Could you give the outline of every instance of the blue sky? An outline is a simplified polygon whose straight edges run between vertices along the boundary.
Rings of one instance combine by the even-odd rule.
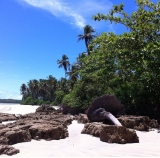
[[[76,61],[76,57],[82,52],[86,51],[84,41],[77,42],[77,34],[83,34],[83,27],[87,24],[91,25],[95,29],[97,33],[112,31],[118,34],[122,33],[126,31],[124,27],[111,24],[108,22],[96,22],[91,19],[92,15],[95,15],[100,12],[101,13],[107,14],[114,4],[124,3],[126,12],[130,13],[136,10],[135,0],[0,0],[0,99],[5,98],[21,99],[20,92],[20,87],[23,83],[27,84],[30,79],[46,79],[50,74],[58,79],[64,76],[64,70],[59,68],[57,64],[57,59],[61,59],[63,54],[67,55],[71,64]]]

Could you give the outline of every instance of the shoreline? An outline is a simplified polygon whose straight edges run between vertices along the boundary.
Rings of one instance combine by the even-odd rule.
[[[47,141],[43,140],[38,141],[36,140],[31,140],[31,142],[26,142],[20,143],[13,145],[12,146],[20,150],[20,153],[11,156],[16,157],[70,157],[103,157],[112,156],[121,157],[126,156],[130,157],[133,156],[138,157],[145,156],[147,157],[160,156],[159,143],[160,145],[160,133],[157,133],[157,130],[147,132],[143,132],[137,131],[136,132],[139,138],[140,143],[132,143],[121,145],[123,144],[114,144],[116,143],[111,144],[104,142],[100,141],[99,138],[89,135],[85,134],[81,134],[81,132],[84,126],[84,124],[79,124],[74,120],[71,125],[68,126],[69,136],[70,137],[64,138],[66,139]],[[10,113],[23,114],[28,112],[30,113],[35,112],[36,108],[40,106],[24,105],[12,105],[14,106],[9,105],[9,109],[7,104],[7,108],[5,105],[4,107],[0,106],[0,112],[6,113]],[[7,155],[1,155],[1,157],[7,157]]]

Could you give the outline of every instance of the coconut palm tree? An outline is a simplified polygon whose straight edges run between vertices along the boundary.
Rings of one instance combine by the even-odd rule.
[[[51,75],[49,75],[47,85],[48,83],[48,90],[50,94],[50,99],[49,97],[50,102],[53,102],[55,96],[55,92],[57,88],[57,79]]]
[[[20,88],[21,93],[22,97],[22,101],[23,100],[26,98],[27,92],[27,86],[24,84],[22,84]]]
[[[77,58],[77,62],[74,63],[74,67],[75,65],[77,69],[81,69],[84,65],[82,61],[83,58],[87,56],[87,52],[82,52],[84,53],[79,54]]]
[[[70,59],[65,55],[66,54],[62,55],[62,59],[61,60],[57,60],[57,64],[59,64],[59,68],[63,67],[65,71],[65,79],[66,77],[66,71],[70,68],[70,64],[68,59]]]
[[[78,74],[78,68],[80,67],[77,67],[77,63],[75,63],[75,64],[71,66],[71,70],[67,72],[66,71],[66,75],[70,76],[69,77],[70,82],[71,80],[71,87],[72,89],[74,85],[78,79],[79,75]]]
[[[85,40],[85,44],[87,49],[88,54],[90,54],[88,46],[92,39],[93,39],[97,36],[92,34],[92,33],[96,31],[89,25],[86,25],[84,28],[84,34],[79,34],[78,37],[78,41],[83,40]]]
[[[60,90],[67,94],[69,91],[69,87],[68,80],[65,78],[61,77],[59,81],[58,79],[57,86],[57,90]]]
[[[46,100],[47,91],[46,80],[42,79],[40,79],[39,82],[39,98],[44,99],[42,100]]]
[[[39,89],[38,84],[39,84],[38,80],[34,79],[33,80],[29,80],[28,85],[30,95],[31,93],[32,98],[37,99],[38,97],[38,90],[39,92],[38,87]]]
[[[28,90],[30,91],[28,91],[30,96],[32,96],[33,98],[34,94],[34,87],[33,80],[29,80],[29,82],[27,82]]]
[[[35,79],[33,81],[33,86],[34,90],[33,88],[34,92],[34,98],[36,98],[37,100],[39,93],[39,81]]]

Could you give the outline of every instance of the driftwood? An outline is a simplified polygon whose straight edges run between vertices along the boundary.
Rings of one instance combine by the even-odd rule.
[[[93,122],[97,122],[106,121],[109,123],[107,124],[122,126],[121,124],[115,116],[119,113],[122,112],[124,113],[124,107],[118,100],[115,96],[111,95],[104,95],[100,97],[99,97],[94,100],[93,101],[87,111],[87,115],[90,121],[91,120]]]

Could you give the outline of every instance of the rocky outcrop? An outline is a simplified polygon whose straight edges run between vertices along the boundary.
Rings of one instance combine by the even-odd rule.
[[[53,112],[57,110],[53,107],[48,105],[42,105],[36,109],[36,112]]]
[[[6,154],[10,156],[15,154],[19,153],[19,150],[14,148],[15,147],[13,147],[9,145],[0,145],[0,156],[2,154]]]
[[[148,131],[150,127],[151,128],[158,128],[158,126],[159,126],[157,121],[156,120],[152,120],[147,116],[122,116],[118,118],[118,119],[124,127],[133,129],[141,131]]]
[[[77,122],[79,123],[83,123],[83,124],[87,123],[91,122],[90,121],[87,116],[86,114],[79,114],[77,118]]]
[[[4,147],[4,145],[11,145],[22,142],[27,142],[32,140],[30,139],[40,140],[38,139],[53,140],[57,140],[66,138],[69,134],[68,135],[67,125],[71,124],[72,122],[72,118],[68,115],[64,115],[49,107],[43,111],[39,108],[36,113],[32,113],[24,115],[19,115],[17,120],[15,122],[4,125],[0,124],[0,145],[3,146],[2,151],[3,149],[3,151],[0,153],[13,154],[17,152],[11,152],[7,146],[5,146],[7,152],[4,152]],[[13,150],[16,151],[16,150],[17,149]]]
[[[57,140],[66,138],[67,136],[68,138],[68,133],[67,128],[66,128],[62,125],[51,125],[43,124],[39,124],[37,125],[31,126],[29,129],[30,133],[32,137],[32,138],[37,140],[38,139],[53,140]]]
[[[95,122],[92,123],[89,123],[85,124],[84,128],[81,133],[84,134],[88,134],[92,135],[96,137],[100,137],[100,140],[105,142],[112,143],[117,143],[121,144],[130,143],[138,143],[139,141],[138,137],[135,131],[136,130],[128,129],[122,126],[106,125],[101,123]]]
[[[6,127],[6,125],[0,123],[0,130]]]
[[[40,120],[53,120],[57,122],[62,123],[66,125],[67,125],[71,124],[73,119],[69,116],[71,115],[64,115],[60,113],[55,112],[51,113],[47,114],[49,113],[41,112],[37,112],[35,113],[31,113],[24,115],[21,116],[20,121],[21,119],[25,119]]]
[[[17,129],[8,128],[4,128],[8,130],[4,132],[6,133],[2,134],[0,131],[1,138],[2,137],[6,138],[7,142],[8,145],[12,145],[18,143],[25,142],[27,142],[31,141],[31,136],[29,130],[22,130],[17,128]]]
[[[2,123],[4,121],[10,121],[17,120],[17,118],[15,114],[14,114],[0,113],[0,123]]]
[[[151,119],[149,117],[145,116],[130,116],[125,115],[118,118],[118,119],[124,127],[137,130],[142,131],[147,131],[151,128],[159,128],[159,125],[157,120]],[[92,122],[88,119],[88,118],[86,114],[78,114],[80,115],[76,115],[72,118],[75,120],[77,120],[78,123],[82,123],[84,124]],[[104,124],[107,124],[107,122],[103,121]]]
[[[59,121],[58,118],[53,119],[52,117],[50,118],[41,119],[27,118],[21,119],[13,123],[10,123],[6,125],[6,127],[11,129],[14,130],[22,130],[28,131],[30,134],[32,139],[41,139],[50,140],[57,139],[55,140],[62,139],[68,137],[67,125],[70,124],[70,123],[72,119],[70,117],[67,121],[67,117],[65,118],[61,118],[60,114],[59,117]],[[65,117],[64,115],[63,117]]]
[[[100,133],[102,129],[102,126],[104,126],[104,124],[96,122],[92,122],[94,123],[89,123],[85,124],[85,125],[83,129],[81,132],[83,134],[88,134],[96,137],[100,137]]]
[[[17,122],[7,124],[6,127],[2,128],[0,131],[0,145],[11,145],[22,142],[27,142],[32,140],[30,139],[34,139],[38,140],[40,139],[51,140],[57,140],[66,138],[68,135],[67,127],[66,125],[56,121],[42,120],[32,120],[30,117],[29,119],[25,118],[27,119],[22,119],[17,121]],[[3,153],[4,155],[4,152],[0,152]]]
[[[104,142],[113,143],[125,144],[128,143],[139,143],[139,139],[137,135],[135,130],[124,128],[126,127],[120,126],[116,126],[108,125],[104,125],[100,133],[100,140]]]
[[[150,119],[149,126],[151,128],[159,128],[159,125],[157,120],[152,119],[151,121]]]
[[[73,120],[78,120],[79,116],[80,115],[74,115],[73,118]]]

